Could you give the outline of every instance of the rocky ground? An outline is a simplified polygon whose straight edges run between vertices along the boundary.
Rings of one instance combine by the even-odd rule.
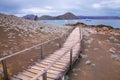
[[[19,51],[27,48],[45,41],[50,40],[56,37],[58,37],[64,34],[73,28],[66,26],[58,26],[39,22],[35,21],[28,20],[24,19],[21,19],[17,17],[12,15],[8,15],[2,14],[0,12],[0,57],[4,57],[12,54]],[[22,70],[26,68],[27,67],[35,61],[39,59],[40,59],[40,46],[33,49],[32,49],[26,52],[22,53],[19,55],[13,57],[6,60],[9,74],[10,75],[17,73],[17,72]],[[50,54],[51,53],[59,47],[59,43],[63,43],[64,39],[58,39],[60,40],[56,40],[43,46],[44,55]],[[0,74],[2,74],[2,69],[0,64]]]
[[[17,17],[12,15],[8,15],[0,14],[0,49],[3,49],[1,50],[0,51],[0,57],[2,57],[13,53],[15,51],[17,51],[22,48],[23,50],[26,47],[30,46],[34,44],[40,43],[40,41],[42,41],[53,38],[57,36],[61,36],[60,35],[65,33],[68,29],[69,31],[69,27],[65,26],[57,26],[44,23],[41,23],[36,21],[32,21],[24,19],[21,19]],[[12,52],[10,51],[14,51]]]
[[[76,63],[73,68],[70,72],[66,78],[68,80],[120,80],[120,30],[118,29],[114,29],[109,27],[103,26],[100,29],[100,26],[94,27],[89,26],[81,24],[80,24],[76,26],[80,26],[82,28],[84,36],[83,40],[82,49],[83,51],[81,55],[82,59],[81,57]]]

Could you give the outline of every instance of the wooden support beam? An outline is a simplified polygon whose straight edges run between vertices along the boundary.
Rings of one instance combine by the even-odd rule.
[[[43,80],[47,80],[47,73],[46,71],[43,75]]]
[[[42,44],[41,47],[41,52],[40,53],[41,59],[44,59],[43,48]]]
[[[70,53],[70,69],[72,66],[72,56],[73,50],[71,48]]]
[[[3,70],[4,76],[4,80],[9,80],[7,68],[6,64],[6,60],[2,60],[1,63],[2,61]]]

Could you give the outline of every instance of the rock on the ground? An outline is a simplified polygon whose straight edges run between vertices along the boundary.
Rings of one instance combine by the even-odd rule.
[[[120,56],[113,54],[111,54],[111,58],[116,61],[120,61]]]
[[[85,63],[86,65],[90,65],[91,63],[90,59],[89,61],[88,59]]]
[[[81,54],[79,55],[83,58],[87,58],[89,56],[85,54]]]

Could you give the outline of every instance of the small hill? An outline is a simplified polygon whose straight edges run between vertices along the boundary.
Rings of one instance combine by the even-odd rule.
[[[38,18],[41,20],[50,20],[54,18],[54,17],[48,15],[44,15]]]
[[[62,19],[60,20],[69,19],[78,19],[77,16],[76,16],[73,14],[69,12],[65,13],[65,14],[55,17],[55,19]]]
[[[38,19],[37,15],[29,14],[31,15],[26,15],[21,18],[32,20],[37,20]]]
[[[53,17],[48,15],[41,16],[39,19],[42,20],[67,20],[74,19],[78,19],[78,17],[73,14],[69,12],[65,13],[65,14]]]

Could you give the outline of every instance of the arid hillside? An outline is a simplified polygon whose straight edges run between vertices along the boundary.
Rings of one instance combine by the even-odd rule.
[[[57,26],[44,23],[41,23],[36,21],[32,21],[24,19],[21,19],[17,17],[12,15],[8,15],[0,14],[0,57],[2,57],[13,53],[14,52],[21,50],[28,47],[44,41],[55,37],[60,35],[63,34],[69,30],[69,27],[65,26]]]
[[[15,16],[11,15],[0,14],[0,57],[4,57],[15,53],[16,52],[26,49],[37,44],[39,44],[48,40],[50,40],[56,37],[63,36],[61,35],[65,34],[72,29],[71,27],[67,26],[62,26],[54,25],[43,23],[37,21],[33,21],[19,18]],[[10,76],[19,72],[23,70],[34,63],[36,61],[40,60],[41,48],[40,46],[37,47],[32,49],[25,52],[20,53],[20,54],[7,59],[6,62],[8,71],[8,75]],[[46,45],[43,46],[43,52],[44,56],[45,56],[51,53],[55,50],[59,48],[59,44],[64,42],[65,38],[64,36],[63,38],[55,40],[51,42]],[[0,79],[3,79],[2,74],[3,72],[1,64],[0,65]]]

